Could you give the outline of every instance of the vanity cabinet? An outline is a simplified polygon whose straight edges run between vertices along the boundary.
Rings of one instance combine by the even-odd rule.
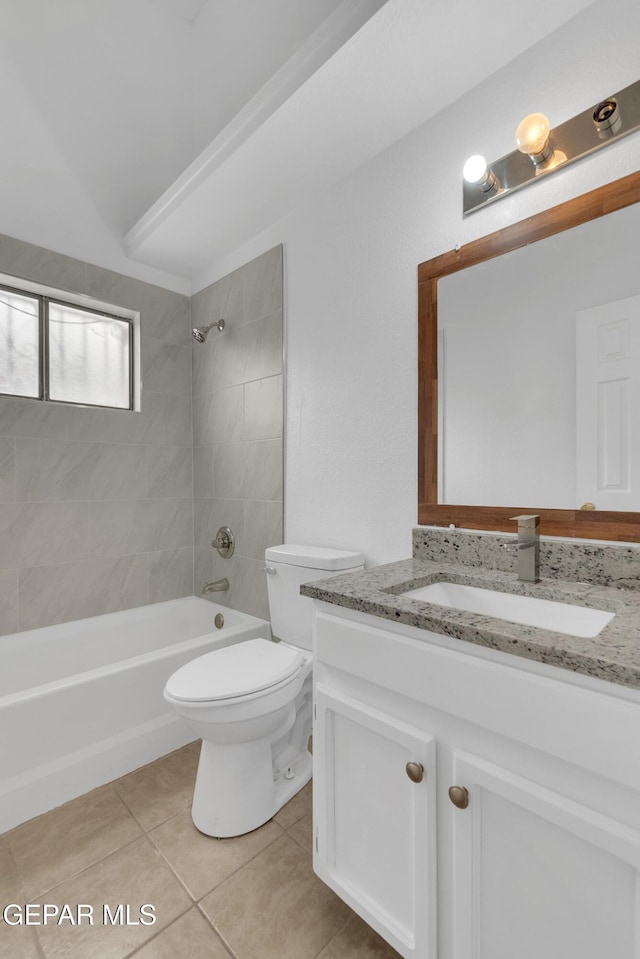
[[[315,872],[403,956],[419,959],[596,959],[637,959],[640,955],[640,694],[505,654],[482,650],[458,640],[315,602],[314,863]]]
[[[429,734],[357,699],[317,682],[315,703],[317,735],[313,735],[316,789],[323,797],[317,800],[315,869],[319,876],[403,954],[436,958],[435,927],[436,914],[435,863],[436,820],[435,815],[435,741]]]

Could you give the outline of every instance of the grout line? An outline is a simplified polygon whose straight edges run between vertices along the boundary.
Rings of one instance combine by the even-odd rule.
[[[34,895],[27,897],[28,902],[34,902],[54,892],[69,881],[77,878],[86,872],[137,842],[147,838],[143,833],[137,836],[88,864],[78,871],[67,876],[52,886]]]
[[[286,835],[286,831],[281,827],[279,827],[281,831],[279,835],[275,836],[272,840],[255,853],[250,858],[243,862],[206,892],[195,901],[196,905],[200,905],[203,900],[214,891],[219,888],[225,883],[255,860],[255,859],[281,839],[283,835]],[[270,819],[259,828],[263,828],[269,823],[273,823],[278,826],[280,824],[274,823],[274,819]],[[208,837],[215,841],[213,837]],[[233,839],[239,837],[229,837]]]
[[[199,902],[196,903],[196,907],[225,949],[233,959],[237,959],[237,955],[232,949],[231,945],[223,935],[220,930],[218,930],[214,924],[203,911]]]
[[[127,802],[125,798],[119,792],[116,785],[117,780],[111,784],[115,793],[126,809],[129,814],[141,831],[142,835],[147,836],[149,831],[143,824]]]
[[[35,942],[37,957],[38,955],[38,959],[46,959],[45,953],[40,941],[36,928],[32,928],[32,942]]]
[[[136,946],[133,951],[127,953],[120,959],[131,959],[141,952],[147,945],[155,940],[174,925],[179,920],[185,916],[194,907],[191,904],[188,908],[165,926],[158,930],[148,939],[141,945]]]
[[[318,959],[324,951],[328,948],[330,944],[334,942],[341,934],[344,930],[353,917],[353,914],[348,915],[345,921],[336,931],[324,944],[315,955],[312,959]]]

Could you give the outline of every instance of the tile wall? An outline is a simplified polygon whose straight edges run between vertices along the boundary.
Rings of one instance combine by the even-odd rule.
[[[0,272],[82,294],[141,313],[142,395],[140,412],[71,407],[0,396],[0,634],[42,626],[192,594],[193,582],[192,423],[190,305],[187,297],[0,235]]]
[[[278,246],[192,297],[191,303],[193,326],[203,326],[224,317],[227,326],[223,334],[213,330],[204,344],[192,343],[193,373],[195,557],[195,593],[200,595],[204,583],[227,576],[231,585],[228,592],[212,594],[209,598],[244,612],[269,618],[264,567],[264,547],[283,542],[283,288],[282,246]],[[236,537],[235,556],[223,560],[209,545],[220,526],[230,526]]]

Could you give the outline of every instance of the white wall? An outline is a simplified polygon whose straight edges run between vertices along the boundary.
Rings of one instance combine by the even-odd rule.
[[[417,263],[637,169],[639,133],[462,221],[461,168],[468,154],[482,151],[490,161],[510,151],[518,120],[535,109],[547,112],[553,126],[637,79],[640,59],[640,8],[635,0],[599,0],[594,5],[427,124],[411,134],[312,203],[211,267],[203,286],[281,241],[285,246],[285,289],[287,392],[285,483],[285,537],[289,540],[363,549],[370,565],[411,555],[410,530],[416,521]]]

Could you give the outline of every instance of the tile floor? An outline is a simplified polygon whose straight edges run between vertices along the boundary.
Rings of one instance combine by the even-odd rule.
[[[201,835],[192,824],[189,809],[200,745],[194,743],[24,824],[0,836],[0,903],[68,905],[75,920],[78,904],[93,907],[93,925],[85,918],[80,924],[8,925],[0,919],[0,957],[8,959],[184,959],[390,959],[399,956],[313,874],[311,862],[311,789],[308,785],[262,828],[236,839],[217,840]],[[118,904],[130,904],[129,925],[123,910],[121,924],[104,924],[104,903],[116,914]],[[155,906],[155,925],[132,924],[141,918],[138,907],[147,902]]]

